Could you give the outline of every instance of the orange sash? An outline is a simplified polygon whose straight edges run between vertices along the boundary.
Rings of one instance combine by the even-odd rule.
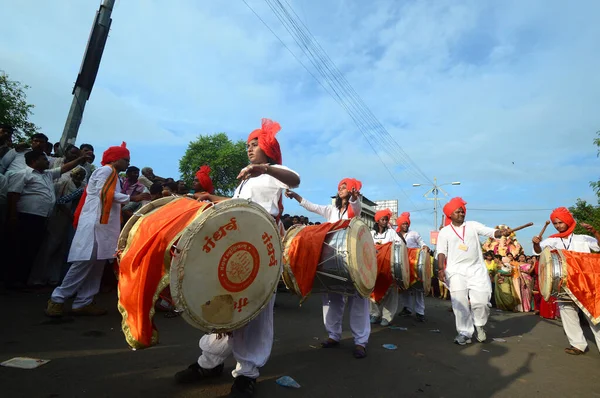
[[[311,292],[321,254],[323,244],[328,232],[343,229],[349,225],[351,220],[341,220],[334,223],[325,223],[318,225],[304,227],[293,239],[288,252],[290,267],[299,287],[303,299]]]
[[[596,254],[575,252],[566,250],[561,251],[567,262],[567,270],[566,287],[570,296],[586,315],[591,319],[593,324],[596,325],[600,323],[600,255]]]
[[[111,166],[111,173],[107,179],[101,191],[100,197],[101,203],[100,224],[108,224],[111,209],[117,184],[118,174],[115,169]],[[86,187],[74,213],[73,227],[77,228],[82,209],[85,203],[87,196],[87,187]]]
[[[391,261],[393,242],[389,242],[382,245],[375,244],[377,252],[377,262],[378,272],[374,290],[370,297],[378,303],[383,299],[390,287],[394,282],[391,271]]]
[[[422,249],[418,248],[407,248],[408,253],[410,274],[409,286],[413,286],[416,282],[420,280],[418,273],[418,266],[419,256]]]
[[[118,288],[119,298],[118,307],[123,317],[122,328],[128,344],[135,349],[145,348],[158,343],[158,332],[152,320],[154,313],[154,307],[159,295],[169,284],[169,273],[171,262],[170,248],[179,235],[196,217],[200,213],[206,209],[210,204],[187,199],[177,199],[159,208],[150,214],[140,219],[130,232],[132,236],[119,263],[119,279]]]

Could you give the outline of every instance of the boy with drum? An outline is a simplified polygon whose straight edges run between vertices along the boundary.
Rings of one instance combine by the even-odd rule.
[[[584,253],[589,253],[592,251],[600,251],[600,234],[595,228],[588,224],[582,223],[580,225],[593,234],[594,237],[584,235],[574,234],[573,232],[577,224],[569,210],[564,207],[559,207],[550,214],[550,220],[558,232],[557,233],[542,241],[541,236],[534,236],[532,240],[534,252],[539,255],[545,247],[561,250],[566,250]],[[579,309],[573,301],[569,300],[565,301],[562,296],[558,302],[563,328],[571,346],[565,349],[566,353],[572,355],[581,355],[585,353],[587,349],[587,343],[580,324],[578,313]],[[586,316],[595,338],[598,349],[600,350],[600,325],[593,325],[592,321]]]
[[[477,338],[478,342],[484,342],[487,338],[484,328],[487,322],[490,311],[491,283],[483,258],[479,236],[493,237],[498,238],[509,235],[512,231],[508,229],[503,230],[490,228],[474,221],[465,221],[466,203],[461,197],[455,197],[444,206],[443,211],[446,217],[446,226],[439,231],[437,246],[437,253],[439,268],[438,276],[441,282],[447,281],[451,295],[452,308],[455,315],[456,325],[458,334],[454,341],[458,345],[469,344],[475,328],[477,332]]]
[[[207,334],[200,339],[199,345],[202,350],[201,357],[186,369],[176,374],[175,378],[178,383],[187,383],[215,378],[222,374],[225,360],[232,352],[238,366],[231,372],[235,379],[229,397],[253,397],[260,366],[264,366],[270,355],[273,342],[273,311],[275,294],[270,301],[257,317],[244,326],[227,335]],[[299,185],[301,179],[297,173],[282,165],[282,158],[279,144],[275,136],[281,128],[279,124],[268,119],[263,119],[261,128],[253,131],[249,136],[247,142],[247,153],[250,165],[241,170],[238,176],[242,181],[234,193],[234,198],[250,199],[264,208],[279,222],[282,211],[282,195],[285,190]],[[215,202],[230,199],[206,193],[195,195],[199,201],[207,200]],[[203,185],[204,190],[209,188]]]

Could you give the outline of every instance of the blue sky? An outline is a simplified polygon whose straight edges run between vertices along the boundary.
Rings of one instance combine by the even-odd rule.
[[[459,180],[463,185],[446,187],[451,196],[462,196],[472,209],[550,209],[574,204],[577,198],[595,201],[588,182],[598,178],[598,160],[592,142],[600,126],[597,107],[600,102],[600,28],[595,18],[600,12],[600,3],[590,0],[571,5],[558,1],[435,1],[287,0],[393,138],[429,178],[437,177],[440,183]],[[399,199],[401,211],[433,208],[422,196],[427,187],[413,188],[412,183],[426,183],[409,170],[403,170],[389,157],[381,156],[387,167],[395,171],[395,181],[343,109],[323,89],[241,1],[179,1],[117,0],[110,34],[96,83],[79,133],[78,143],[91,142],[100,154],[107,146],[126,141],[132,152],[132,164],[153,167],[158,175],[178,177],[178,160],[196,135],[225,131],[233,139],[245,138],[266,116],[280,122],[284,164],[298,171],[303,179],[298,193],[317,203],[327,203],[341,177],[353,176],[363,181],[363,193],[371,199]],[[72,97],[71,92],[99,2],[67,0],[58,2],[0,0],[3,13],[10,16],[0,26],[0,67],[13,78],[31,86],[28,98],[36,107],[33,119],[54,142],[60,138]],[[529,251],[531,235],[538,232],[550,211],[468,211],[468,218],[493,226],[500,223],[516,226],[531,221],[537,225],[517,235]],[[263,0],[247,1],[301,60],[310,64]],[[413,227],[426,236],[433,225],[432,209],[412,213]],[[295,202],[286,201],[286,213],[306,214]]]

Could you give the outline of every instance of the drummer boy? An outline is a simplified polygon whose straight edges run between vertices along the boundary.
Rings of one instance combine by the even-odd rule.
[[[580,225],[595,236],[593,237],[586,235],[574,234],[573,232],[577,224],[569,210],[563,206],[554,210],[550,215],[550,220],[558,232],[557,233],[542,241],[541,236],[534,236],[532,240],[534,252],[539,255],[545,247],[549,247],[553,249],[574,251],[575,252],[587,253],[600,251],[600,234],[595,228],[588,224],[582,223]],[[563,328],[571,346],[565,349],[566,353],[572,355],[581,355],[585,353],[587,349],[587,343],[582,329],[580,325],[578,313],[579,309],[573,301],[558,301]],[[586,316],[595,337],[596,343],[600,351],[600,324],[594,326],[587,314]]]

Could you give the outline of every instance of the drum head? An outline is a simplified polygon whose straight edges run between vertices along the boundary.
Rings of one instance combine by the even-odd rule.
[[[302,296],[298,285],[295,277],[291,269],[289,255],[289,250],[291,243],[296,236],[305,226],[303,225],[294,225],[289,228],[284,237],[283,242],[283,267],[282,278],[288,290],[299,296]]]
[[[409,288],[410,272],[410,267],[407,248],[405,244],[401,242],[402,243],[394,243],[394,257],[391,268],[393,277],[398,287],[403,290],[407,290]]]
[[[126,223],[119,236],[117,247],[118,254],[116,259],[119,260],[121,256],[125,254],[128,248],[128,242],[130,242],[130,237],[134,236],[138,225],[138,221],[144,216],[148,215],[155,211],[159,208],[175,200],[190,200],[185,198],[172,196],[160,198],[149,203],[137,210]]]
[[[540,293],[546,301],[550,300],[552,294],[553,276],[554,272],[553,271],[554,265],[552,256],[554,251],[549,247],[545,247],[540,255],[539,264],[539,270],[538,272]]]
[[[171,280],[171,291],[177,307],[186,321],[196,327],[207,332],[221,333],[238,329],[256,317],[267,304],[273,295],[279,281],[282,250],[281,240],[273,218],[260,206],[245,199],[231,199],[217,204],[199,215],[184,231],[177,245],[176,255],[173,259],[170,272]]]
[[[369,297],[374,288],[377,275],[377,263],[375,246],[372,236],[368,227],[364,222],[357,218],[353,218],[349,225],[346,237],[347,241],[348,259],[347,258],[348,270],[359,295],[363,297]]]

